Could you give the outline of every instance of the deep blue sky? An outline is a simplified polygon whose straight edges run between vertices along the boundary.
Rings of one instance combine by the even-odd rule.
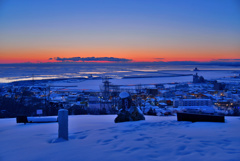
[[[10,62],[33,61],[37,60],[42,61],[46,60],[51,57],[69,57],[82,56],[80,57],[94,56],[98,57],[103,56],[123,57],[139,61],[146,59],[152,61],[156,58],[163,58],[167,60],[198,60],[202,61],[211,60],[215,58],[222,59],[235,59],[239,58],[240,34],[240,0],[64,0],[0,0],[0,49],[2,61]],[[27,58],[24,61],[21,57]]]

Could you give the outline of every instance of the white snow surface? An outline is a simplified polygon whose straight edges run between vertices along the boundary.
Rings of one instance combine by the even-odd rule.
[[[45,123],[50,122],[57,122],[57,117],[27,117],[28,122],[38,123],[42,123],[47,122]],[[59,111],[62,110],[61,108]]]
[[[0,161],[54,161],[100,161],[156,161],[154,160],[181,161],[191,160],[198,161],[238,161],[240,157],[240,117],[225,117],[226,123],[200,122],[193,123],[191,122],[178,122],[176,116],[146,116],[146,121],[127,122],[114,124],[114,119],[117,115],[100,115],[96,116],[90,115],[81,115],[77,116],[69,116],[69,141],[58,139],[58,123],[41,123],[17,124],[15,119],[0,119]]]

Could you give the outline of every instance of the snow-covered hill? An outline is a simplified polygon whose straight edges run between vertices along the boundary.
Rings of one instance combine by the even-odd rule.
[[[153,160],[184,161],[188,160],[201,161],[212,161],[216,160],[220,161],[239,160],[240,156],[240,117],[226,117],[226,123],[196,122],[198,123],[184,122],[178,122],[176,116],[162,117],[147,116],[145,121],[119,123],[115,124],[113,120],[116,116],[112,115],[100,116],[83,115],[85,116],[69,116],[69,141],[65,141],[57,140],[58,130],[58,123],[46,123],[16,124],[16,119],[0,119],[0,160],[3,161],[136,161],[149,161]]]

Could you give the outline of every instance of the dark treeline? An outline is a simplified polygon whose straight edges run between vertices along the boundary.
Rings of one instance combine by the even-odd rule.
[[[0,99],[0,118],[10,118],[23,115],[28,116],[38,116],[36,112],[38,109],[42,109],[43,113],[42,115],[45,116],[54,116],[58,115],[58,110],[64,107],[62,103],[45,102],[45,100],[39,99],[35,97],[22,97],[21,99],[17,99],[13,97],[8,98],[8,97],[1,96]],[[117,110],[116,109],[107,107],[108,108],[100,108],[102,109],[96,108],[91,108],[86,106],[78,105],[72,105],[74,106],[68,108],[69,114],[70,115],[85,115],[89,114],[93,115],[110,114],[116,114]]]

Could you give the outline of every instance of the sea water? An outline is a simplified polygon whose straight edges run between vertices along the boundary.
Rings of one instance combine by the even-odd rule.
[[[240,72],[240,66],[226,66],[204,65],[162,65],[154,63],[40,63],[36,64],[32,63],[27,63],[25,64],[0,64],[0,83],[9,83],[17,81],[32,80],[55,79],[64,78],[68,79],[75,78],[89,78],[90,74],[94,78],[108,77],[111,78],[111,83],[118,85],[125,85],[148,84],[173,83],[176,82],[188,82],[192,81],[192,75],[198,73],[199,76],[203,76],[205,79],[212,80],[229,80],[227,79],[239,76]],[[81,81],[84,87],[96,86],[93,88],[99,88],[99,84],[102,83],[102,79],[96,80],[91,80],[85,79]],[[192,71],[196,66],[200,71]],[[240,79],[234,79],[238,81]]]

